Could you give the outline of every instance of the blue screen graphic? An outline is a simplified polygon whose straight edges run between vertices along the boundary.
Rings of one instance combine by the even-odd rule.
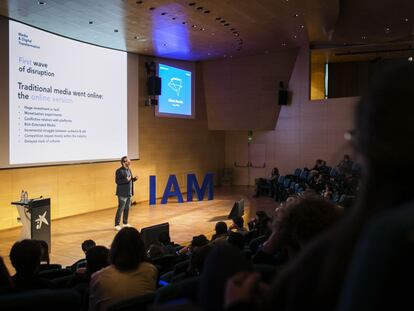
[[[191,82],[191,72],[162,64],[158,64],[158,73],[162,80],[161,94],[159,97],[158,109],[159,113],[163,113],[190,116],[192,115],[191,90],[192,83]]]

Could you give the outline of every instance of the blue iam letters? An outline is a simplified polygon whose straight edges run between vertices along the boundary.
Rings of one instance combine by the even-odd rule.
[[[214,196],[213,189],[213,173],[207,173],[204,177],[203,183],[200,188],[195,174],[187,174],[187,202],[193,201],[193,190],[196,194],[199,201],[203,201],[206,190],[208,190],[208,200],[213,200]],[[170,175],[167,182],[161,201],[161,204],[165,204],[168,202],[168,198],[173,196],[177,197],[178,203],[184,203],[183,199],[177,179],[175,175]],[[156,176],[152,175],[149,178],[149,204],[152,205],[156,204]]]

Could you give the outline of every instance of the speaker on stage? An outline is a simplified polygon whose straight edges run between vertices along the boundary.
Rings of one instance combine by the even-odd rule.
[[[228,216],[228,219],[232,219],[237,216],[243,216],[244,214],[244,199],[239,199],[241,200],[236,201],[233,206],[231,211],[230,212]]]

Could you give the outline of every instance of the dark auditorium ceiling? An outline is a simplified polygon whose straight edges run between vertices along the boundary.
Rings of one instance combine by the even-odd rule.
[[[329,47],[370,46],[374,44],[404,42],[410,44],[414,38],[414,1],[408,0],[383,1],[379,0],[211,0],[184,1],[149,0],[0,0],[0,14],[25,23],[65,36],[99,45],[141,54],[188,60],[201,60],[267,53],[308,44],[318,48]]]

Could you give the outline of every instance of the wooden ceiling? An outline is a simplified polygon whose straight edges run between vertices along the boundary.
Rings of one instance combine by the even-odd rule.
[[[383,1],[364,0],[220,0],[46,0],[2,0],[0,4],[0,15],[64,36],[98,45],[136,53],[185,60],[204,60],[275,52],[284,49],[310,44],[318,45],[367,44],[411,39],[414,23],[414,1],[404,0]]]

